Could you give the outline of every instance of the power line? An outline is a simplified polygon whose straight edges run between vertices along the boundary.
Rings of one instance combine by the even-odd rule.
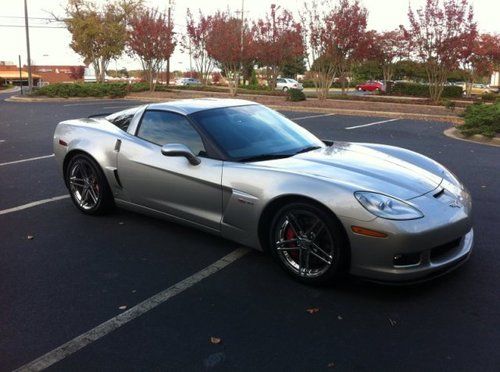
[[[29,16],[28,19],[46,20],[57,22],[63,22],[58,20],[57,20],[53,18],[47,17],[35,17]],[[11,18],[20,19],[24,19],[24,17],[20,16],[8,16],[0,15],[0,18]]]
[[[42,28],[61,29],[66,29],[66,26],[56,26],[38,25],[29,25],[29,28]],[[25,28],[25,25],[14,25],[4,24],[0,24],[0,27],[15,28]]]

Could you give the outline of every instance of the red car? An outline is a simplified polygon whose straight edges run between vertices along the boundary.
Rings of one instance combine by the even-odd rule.
[[[368,81],[364,83],[357,85],[356,88],[359,91],[383,91],[383,85],[381,82],[377,81]]]

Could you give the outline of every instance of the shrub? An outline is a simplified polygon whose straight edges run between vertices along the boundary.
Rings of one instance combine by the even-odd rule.
[[[495,93],[483,93],[481,96],[481,100],[484,101],[492,101],[490,102],[496,101],[500,101],[500,95],[499,95]]]
[[[449,111],[454,111],[456,107],[456,103],[453,101],[448,99],[444,99],[443,102],[444,105],[446,109],[451,110]]]
[[[476,103],[466,107],[466,108],[463,114],[464,120],[464,124],[458,128],[463,134],[468,136],[476,134],[481,134],[487,137],[494,137],[495,135],[500,133],[500,102],[493,104]]]
[[[130,85],[129,90],[129,92],[138,92],[149,91],[150,87],[149,88],[149,83],[145,82],[137,82],[139,83],[134,83]]]
[[[408,83],[396,82],[391,89],[391,95],[415,96],[418,97],[430,97],[429,86],[424,84]],[[458,98],[462,97],[463,93],[462,87],[458,86],[445,86],[443,90],[442,97],[445,98]]]
[[[59,83],[57,84],[50,84],[35,90],[33,94],[36,95],[52,97],[61,97],[65,98],[72,97],[104,97],[108,96],[113,98],[118,97],[124,97],[128,92],[128,83],[73,83],[71,84]]]
[[[306,97],[302,90],[292,88],[288,90],[288,94],[286,99],[289,101],[294,101],[292,102],[301,101],[305,101],[306,99]]]

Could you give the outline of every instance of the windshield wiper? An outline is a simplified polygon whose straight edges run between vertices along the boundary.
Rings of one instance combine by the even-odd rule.
[[[237,160],[240,162],[252,162],[268,160],[279,159],[293,156],[295,154],[260,154],[262,155],[258,155],[241,159]]]
[[[295,155],[299,154],[304,153],[318,149],[322,148],[320,147],[322,146],[309,146],[302,149],[301,149],[294,153],[294,155]]]

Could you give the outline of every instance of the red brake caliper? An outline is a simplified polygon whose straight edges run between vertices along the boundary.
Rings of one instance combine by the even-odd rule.
[[[291,240],[296,238],[297,237],[294,231],[291,227],[292,226],[288,226],[285,231],[285,239],[287,240]],[[290,250],[292,251],[288,251],[288,253],[291,257],[292,259],[296,260],[299,258],[299,254],[297,250]],[[298,245],[295,243],[289,243],[285,246],[288,247],[295,247]]]

